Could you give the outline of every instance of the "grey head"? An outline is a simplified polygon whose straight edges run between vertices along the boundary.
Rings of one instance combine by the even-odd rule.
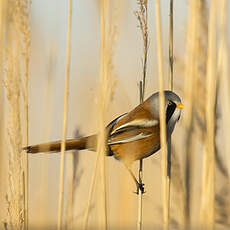
[[[182,107],[183,109],[183,105],[181,104],[181,100],[179,96],[173,92],[168,90],[166,90],[164,91],[165,103],[165,110],[166,122],[167,132],[167,136],[170,136],[172,133],[174,129],[176,122],[180,119],[181,111]],[[151,96],[146,100],[146,104],[149,108],[150,110],[153,114],[155,118],[159,119],[160,117],[159,112],[160,114],[159,97],[159,91]]]

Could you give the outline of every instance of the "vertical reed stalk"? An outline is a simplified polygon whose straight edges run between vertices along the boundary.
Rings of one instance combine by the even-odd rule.
[[[106,150],[105,139],[106,141],[105,125],[107,106],[107,99],[106,101],[107,94],[109,89],[108,68],[106,61],[107,61],[106,32],[105,12],[108,6],[108,1],[106,0],[101,0],[100,9],[101,10],[100,15],[100,22],[101,44],[100,56],[101,54],[100,65],[100,89],[99,102],[100,100],[99,109],[99,128],[99,132],[97,142],[97,153],[100,157],[101,162],[102,191],[101,195],[102,199],[102,228],[106,230],[107,228],[107,214],[106,183],[105,160]]]
[[[68,161],[68,171],[67,169],[68,177],[68,199],[66,203],[66,221],[65,225],[66,229],[70,230],[74,229],[73,222],[74,224],[74,206],[76,198],[76,191],[79,183],[80,177],[81,179],[82,172],[78,171],[79,161],[79,152],[80,151],[76,150],[70,154],[67,159]],[[80,133],[78,129],[76,129],[75,132],[75,138],[79,138],[81,137]],[[79,177],[78,175],[79,172]]]
[[[227,29],[226,25],[227,1],[225,0],[221,0],[220,9],[221,14],[219,24],[220,33],[220,37],[218,55],[218,74],[220,81],[220,86],[222,90],[219,92],[221,93],[222,109],[223,123],[226,124],[225,127],[226,135],[225,133],[224,138],[225,152],[226,154],[230,152],[230,143],[229,139],[230,131],[229,133],[230,121],[229,115],[230,113],[230,107],[229,103],[230,99],[230,90],[229,69],[228,64],[229,60],[228,49],[227,45],[226,34]],[[228,162],[228,173],[230,176],[230,160],[229,153],[227,158]]]
[[[58,217],[58,230],[61,230],[62,226],[63,218],[63,207],[64,197],[63,199],[64,191],[64,173],[65,155],[66,139],[67,123],[68,105],[69,85],[70,65],[71,45],[71,35],[72,15],[72,0],[68,0],[68,23],[67,40],[66,61],[65,79],[64,100],[63,124],[62,139],[61,148],[61,152],[60,173],[60,177],[59,192],[59,196]]]
[[[89,211],[92,198],[93,190],[95,184],[97,169],[99,165],[101,166],[100,170],[100,174],[99,178],[102,178],[101,183],[100,197],[102,200],[100,210],[100,229],[107,229],[107,205],[106,182],[106,171],[105,158],[107,149],[105,144],[106,138],[106,132],[105,128],[106,124],[106,116],[110,106],[110,102],[113,94],[113,90],[115,83],[112,76],[113,64],[112,58],[114,45],[117,29],[115,24],[111,23],[107,23],[108,17],[107,13],[108,13],[111,1],[110,3],[108,0],[101,0],[100,3],[100,12],[101,10],[100,19],[101,49],[100,52],[101,59],[100,60],[100,81],[99,94],[97,102],[98,108],[98,125],[97,148],[97,157],[95,166],[91,182],[89,196],[87,204],[87,208],[85,213],[83,230],[86,230],[88,222]]]
[[[194,123],[193,114],[194,108],[197,104],[195,98],[194,89],[196,86],[196,80],[199,73],[200,78],[200,72],[198,71],[199,61],[202,60],[202,57],[205,56],[205,52],[199,53],[199,39],[198,41],[200,35],[199,31],[199,27],[202,23],[200,19],[201,4],[200,0],[196,1],[190,0],[189,3],[189,7],[187,27],[186,55],[185,70],[184,93],[185,108],[184,115],[184,123],[185,127],[184,134],[184,140],[186,148],[185,153],[185,187],[186,191],[185,204],[185,220],[186,228],[190,228],[191,212],[191,181],[193,161],[193,143]],[[201,78],[205,75],[203,72]]]
[[[90,186],[88,199],[87,201],[86,210],[84,216],[83,226],[83,230],[87,230],[88,222],[90,207],[92,199],[92,197],[95,185],[96,179],[96,173],[98,168],[99,160],[99,154],[97,154],[97,156],[94,168],[92,177]]]
[[[28,146],[29,140],[29,109],[28,111],[29,105],[28,97],[29,85],[29,64],[30,44],[30,37],[29,39],[30,33],[29,28],[27,28],[27,29],[24,40],[25,40],[25,84],[25,95],[24,99],[25,109],[25,146]],[[25,201],[25,219],[26,217],[25,224],[25,229],[29,230],[28,229],[28,225],[29,223],[28,216],[28,206],[29,208],[28,202],[29,198],[28,187],[29,180],[28,182],[28,176],[29,164],[28,159],[28,155],[26,152],[25,157]]]
[[[140,230],[142,229],[142,218],[143,204],[142,199],[143,201],[142,197],[143,199],[143,193],[139,187],[138,192],[138,216],[137,225],[137,229]],[[139,184],[142,184],[143,180],[143,160],[142,158],[139,162],[139,174],[138,172],[139,178]],[[142,82],[146,80],[143,77],[143,81],[140,81],[140,103],[144,102],[143,101],[144,95],[143,96],[144,92],[144,91],[143,87]]]
[[[173,5],[174,1],[172,0],[170,0],[170,12],[169,33],[169,66],[170,70],[169,77],[170,75],[169,82],[170,90],[173,90],[173,67],[174,55],[173,50],[173,18]],[[168,200],[169,206],[168,208],[170,209],[170,199],[171,181],[171,143],[171,137],[168,138],[167,147],[167,172],[169,180],[168,189],[168,196],[169,196]],[[169,217],[169,214],[168,215]],[[169,223],[169,220],[168,221]]]
[[[170,70],[169,75],[170,76],[169,79],[169,84],[170,82],[169,86],[170,90],[173,90],[173,72],[174,74],[173,66],[174,58],[173,41],[173,37],[174,39],[173,32],[173,28],[174,24],[173,26],[174,14],[174,0],[170,0],[170,15],[169,32],[169,66]]]
[[[164,98],[164,94],[163,89],[164,91],[163,69],[163,62],[162,41],[161,20],[160,5],[160,1],[156,0],[156,20],[157,38],[157,42],[158,62],[158,66],[159,84],[160,104],[160,138],[161,142],[162,158],[162,187],[163,201],[162,205],[163,211],[163,227],[165,230],[168,229],[169,221],[169,187],[170,181],[169,176],[167,171],[168,167],[167,158],[167,148],[166,133],[165,112],[164,110],[165,106]]]
[[[207,87],[206,96],[206,134],[204,154],[203,167],[202,195],[201,206],[201,225],[203,229],[214,229],[214,192],[215,158],[215,114],[216,92],[216,62],[215,58],[216,54],[216,6],[216,0],[212,0],[211,2],[209,20],[208,49],[207,72],[207,79],[206,83]]]
[[[139,8],[141,8],[137,11],[135,11],[135,14],[138,20],[140,29],[142,33],[144,57],[143,58],[143,71],[142,69],[143,76],[141,81],[140,82],[140,103],[142,103],[144,99],[146,86],[147,65],[148,53],[148,42],[149,44],[148,35],[148,0],[138,0]],[[142,199],[143,193],[140,188],[138,191],[138,212],[137,229],[140,230],[142,229]],[[142,158],[139,162],[139,174],[138,172],[139,178],[139,184],[143,184],[143,162]]]

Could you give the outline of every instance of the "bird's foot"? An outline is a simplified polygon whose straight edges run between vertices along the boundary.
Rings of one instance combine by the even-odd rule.
[[[139,194],[140,190],[143,195],[145,192],[144,188],[144,184],[142,183],[138,183],[137,185],[137,189],[136,194]]]

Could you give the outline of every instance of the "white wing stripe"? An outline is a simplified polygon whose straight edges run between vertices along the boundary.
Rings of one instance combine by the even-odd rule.
[[[144,119],[140,119],[138,120],[134,120],[129,122],[117,127],[111,134],[113,134],[121,129],[131,126],[137,126],[145,128],[147,128],[155,126],[159,123],[159,121],[154,119],[155,120]]]
[[[140,134],[127,138],[121,139],[116,141],[112,141],[108,140],[108,145],[121,144],[127,143],[143,139],[148,137],[152,135],[151,133],[138,133]]]

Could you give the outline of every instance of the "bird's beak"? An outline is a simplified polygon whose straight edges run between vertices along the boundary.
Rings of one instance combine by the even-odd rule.
[[[176,108],[181,109],[185,108],[184,107],[184,105],[180,103],[178,104],[177,104]]]

